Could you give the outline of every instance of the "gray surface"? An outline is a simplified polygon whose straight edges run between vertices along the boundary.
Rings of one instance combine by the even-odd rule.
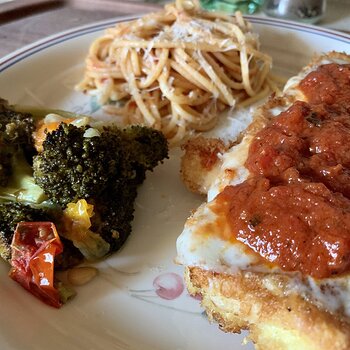
[[[78,26],[102,20],[124,15],[149,12],[157,8],[157,6],[144,3],[128,2],[118,0],[112,2],[114,6],[101,6],[100,1],[95,1],[93,5],[90,1],[85,1],[89,5],[84,8],[78,3],[79,6],[74,6],[74,1],[67,6],[55,6],[50,8],[46,8],[42,11],[37,10],[30,13],[21,12],[21,10],[17,10],[13,13],[5,14],[0,22],[0,58],[25,45],[50,35]],[[1,4],[0,6],[0,16],[1,14]]]

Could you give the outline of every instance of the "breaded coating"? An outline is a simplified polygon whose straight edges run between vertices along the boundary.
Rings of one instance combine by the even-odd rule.
[[[206,195],[207,194],[208,188],[211,184],[213,179],[219,170],[220,162],[219,156],[229,148],[221,139],[207,138],[200,136],[187,141],[182,147],[185,152],[181,160],[181,178],[189,190],[195,193]]]
[[[192,295],[202,295],[202,305],[211,321],[216,321],[221,329],[226,332],[239,333],[243,330],[250,330],[249,338],[255,343],[256,350],[350,350],[350,325],[339,316],[320,309],[313,304],[305,300],[295,292],[288,292],[285,288],[289,277],[285,275],[256,273],[242,271],[236,274],[222,274],[204,270],[198,267],[187,267],[185,274],[187,288]]]

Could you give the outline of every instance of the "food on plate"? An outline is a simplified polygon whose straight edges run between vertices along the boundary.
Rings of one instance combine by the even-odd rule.
[[[39,111],[22,107],[11,106],[4,100],[0,100],[0,138],[2,145],[0,159],[0,256],[12,265],[10,276],[35,295],[52,306],[59,307],[71,291],[56,279],[54,273],[58,269],[67,269],[85,260],[93,261],[118,250],[130,235],[137,189],[143,183],[147,171],[152,169],[168,155],[167,141],[161,132],[147,127],[131,126],[121,129],[112,124],[101,123],[89,117],[58,111]]]
[[[187,160],[182,163],[188,180],[191,171],[201,174],[199,181],[193,180],[188,184],[193,191],[207,192],[208,200],[199,207],[187,221],[184,229],[177,241],[177,262],[185,266],[185,278],[189,293],[202,295],[202,304],[211,320],[215,320],[223,331],[236,333],[248,328],[252,340],[258,349],[331,349],[344,350],[350,348],[350,203],[349,178],[350,160],[350,55],[332,52],[315,59],[295,77],[289,80],[281,97],[273,97],[255,113],[254,120],[236,144],[216,154],[217,144],[213,140],[197,142],[197,148],[187,144]],[[209,172],[204,165],[208,154],[210,155]],[[189,164],[199,166],[196,170],[190,169]]]
[[[201,10],[198,1],[177,0],[175,4],[167,4],[163,10],[129,22],[119,23],[93,42],[88,53],[84,78],[77,86],[78,90],[97,96],[105,111],[122,117],[126,123],[147,125],[162,131],[172,144],[179,143],[189,131],[204,131],[214,127],[221,111],[228,108],[233,108],[238,104],[246,105],[258,100],[267,95],[276,86],[269,75],[271,64],[271,57],[259,51],[259,43],[257,34],[253,32],[250,24],[238,12],[233,16]]]

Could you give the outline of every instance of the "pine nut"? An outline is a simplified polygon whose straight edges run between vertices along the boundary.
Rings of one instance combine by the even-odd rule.
[[[74,268],[68,271],[67,276],[68,281],[73,285],[78,286],[83,285],[89,282],[96,276],[98,271],[96,268],[87,266],[85,267],[80,267]]]

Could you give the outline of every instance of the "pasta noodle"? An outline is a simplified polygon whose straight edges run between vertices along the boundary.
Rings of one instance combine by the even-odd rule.
[[[251,26],[238,12],[231,16],[220,13],[207,12],[200,9],[198,2],[187,0],[177,0],[175,4],[169,4],[160,12],[147,15],[131,22],[119,23],[114,27],[106,30],[104,35],[93,42],[86,60],[86,67],[84,79],[77,85],[77,89],[96,96],[107,112],[122,117],[125,123],[139,123],[162,130],[172,144],[180,142],[189,131],[206,131],[214,126],[221,111],[227,108],[233,108],[238,104],[247,105],[265,96],[277,86],[269,78],[271,58],[260,51],[257,37],[251,30]]]

